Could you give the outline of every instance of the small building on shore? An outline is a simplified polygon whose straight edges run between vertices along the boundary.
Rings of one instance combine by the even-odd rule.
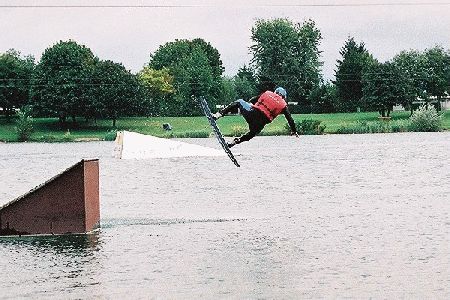
[[[439,98],[435,96],[431,96],[426,100],[422,98],[417,98],[415,102],[414,100],[412,103],[413,109],[414,110],[421,106],[421,105],[425,105],[427,103],[432,105],[438,110],[450,110],[450,97],[449,95],[445,95]],[[411,107],[405,107],[401,105],[397,105],[393,107],[393,111],[396,111],[411,110]]]

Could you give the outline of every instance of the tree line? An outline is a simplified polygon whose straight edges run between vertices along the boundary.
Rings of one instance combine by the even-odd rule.
[[[337,69],[334,84],[335,102],[332,106],[342,111],[354,111],[358,108],[373,111],[379,111],[381,116],[388,117],[394,105],[399,105],[413,109],[414,103],[419,99],[427,104],[434,97],[436,101],[437,109],[440,109],[440,99],[450,93],[450,52],[439,46],[420,52],[416,50],[402,51],[386,62],[379,62],[367,50],[362,42],[358,44],[353,38],[348,38],[340,53],[344,59],[337,61]]]
[[[26,105],[32,108],[33,115],[41,117],[57,117],[63,125],[69,120],[75,122],[77,117],[93,120],[104,118],[112,120],[114,127],[117,119],[123,116],[192,116],[201,114],[196,101],[199,96],[205,96],[211,105],[224,104],[238,98],[248,99],[266,90],[281,86],[287,88],[289,102],[297,104],[292,107],[293,113],[319,113],[363,111],[379,111],[381,116],[388,116],[393,107],[400,104],[410,108],[418,98],[428,101],[433,97],[439,99],[450,92],[450,52],[439,46],[421,52],[416,50],[402,51],[387,62],[380,62],[366,49],[363,42],[358,43],[350,36],[340,50],[341,58],[336,62],[335,81],[324,81],[321,71],[322,64],[319,46],[322,39],[321,32],[312,20],[296,23],[284,18],[267,20],[257,20],[251,30],[251,45],[249,49],[252,59],[238,70],[234,77],[223,76],[224,70],[219,51],[208,42],[199,38],[191,40],[183,39],[172,41],[160,46],[150,57],[149,61],[138,73],[132,73],[120,63],[100,59],[87,47],[72,40],[59,42],[46,49],[37,63],[32,56],[23,56],[14,49],[0,55],[0,106],[6,116],[14,115],[15,110]]]

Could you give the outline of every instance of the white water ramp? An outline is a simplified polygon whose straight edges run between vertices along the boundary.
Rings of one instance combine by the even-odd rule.
[[[226,154],[221,150],[183,142],[166,139],[127,131],[118,132],[115,144],[114,156],[117,158],[126,159],[139,159],[162,158],[209,156],[226,156]]]

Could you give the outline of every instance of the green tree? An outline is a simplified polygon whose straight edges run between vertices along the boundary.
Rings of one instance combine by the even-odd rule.
[[[136,76],[129,71],[121,64],[110,61],[100,61],[96,64],[92,74],[92,85],[96,87],[91,90],[94,101],[90,103],[89,107],[90,114],[96,114],[108,119],[112,120],[112,125],[116,127],[116,122],[119,117],[132,115],[137,102],[141,100],[139,90],[139,82]]]
[[[410,106],[412,115],[414,106],[412,102],[418,98],[423,99],[427,104],[430,100],[430,97],[435,96],[439,100],[449,90],[450,82],[450,53],[441,47],[435,47],[425,51],[422,53],[416,50],[404,51],[394,57],[393,62],[401,69],[403,73],[407,75],[413,83],[412,89],[415,95],[414,99],[410,99],[411,101],[407,104]]]
[[[164,67],[160,70],[156,70],[146,66],[138,73],[138,77],[141,84],[144,87],[145,101],[141,102],[141,106],[139,110],[146,116],[153,116],[166,115],[170,113],[167,102],[168,100],[168,96],[174,93],[173,77],[170,73],[168,68]]]
[[[236,97],[242,99],[247,100],[254,96],[258,94],[257,84],[257,80],[253,70],[245,65],[239,69],[237,73],[234,77],[234,82],[236,93]],[[229,103],[231,99],[228,99]]]
[[[449,88],[450,83],[449,79],[450,69],[450,53],[445,51],[442,47],[437,46],[426,50],[423,55],[425,72],[423,72],[424,78],[424,91],[426,91],[426,100],[431,96],[437,97],[438,103],[438,109],[440,109],[440,103],[441,97],[445,95],[446,92]]]
[[[175,79],[174,84],[176,92],[174,96],[175,107],[173,107],[173,114],[178,115],[190,116],[199,115],[200,111],[198,107],[197,98],[203,95],[208,101],[210,106],[213,107],[217,104],[217,92],[221,90],[221,78],[219,78],[219,82],[216,81],[204,51],[198,47],[194,47],[191,51],[191,55],[187,56],[185,59],[172,69],[175,75]]]
[[[218,104],[220,104],[225,105],[238,98],[238,94],[237,93],[235,77],[231,78],[226,76],[222,78],[222,89],[221,96],[219,99]]]
[[[337,107],[338,111],[347,112],[352,112],[356,111],[358,107],[362,107],[363,105],[362,99],[363,95],[362,86],[362,79],[365,68],[375,62],[374,58],[368,52],[365,48],[364,43],[357,44],[354,39],[349,37],[340,52],[342,59],[337,61],[337,67],[335,75],[335,81],[337,101]]]
[[[409,107],[411,110],[411,115],[413,112],[413,103],[418,97],[423,96],[423,92],[425,89],[424,78],[426,78],[426,72],[424,68],[424,62],[423,55],[419,52],[415,50],[409,51],[402,51],[392,59],[392,63],[398,68],[409,84],[409,93],[413,95],[411,98],[406,99],[405,107]]]
[[[224,69],[221,62],[219,52],[208,43],[201,39],[195,39],[191,41],[187,40],[178,40],[167,43],[159,47],[157,51],[151,55],[151,58],[148,66],[153,69],[158,70],[166,67],[173,78],[174,93],[168,97],[168,110],[171,115],[196,115],[200,113],[195,98],[203,95],[213,107],[220,97],[220,93],[223,89],[221,75]]]
[[[159,70],[163,68],[177,65],[183,61],[187,57],[191,56],[191,52],[194,48],[201,49],[204,53],[208,61],[208,64],[211,68],[214,77],[220,77],[225,69],[220,58],[220,53],[209,43],[200,38],[196,38],[191,41],[186,39],[176,40],[162,45],[151,55],[151,59],[149,65],[151,68]]]
[[[258,20],[252,29],[251,34],[252,43],[250,50],[253,56],[252,63],[254,65],[259,81],[259,92],[279,86],[285,87],[288,92],[289,101],[293,101],[298,102],[302,111],[307,112],[311,111],[311,102],[308,96],[315,87],[319,85],[321,79],[320,70],[323,63],[319,61],[320,53],[318,49],[321,38],[321,33],[316,27],[313,21],[309,20],[302,23],[294,24],[288,19],[282,18],[270,20]]]
[[[14,113],[14,109],[19,108],[27,103],[29,99],[29,94],[31,79],[35,68],[34,58],[31,56],[22,57],[19,52],[13,49],[9,49],[6,53],[0,54],[0,106],[7,118]]]
[[[336,97],[336,90],[335,85],[330,82],[321,83],[321,84],[312,90],[310,95],[312,111],[314,113],[331,113],[335,112],[334,104]]]
[[[450,95],[450,62],[447,66],[445,73],[446,73],[445,75],[447,86],[447,90],[446,88],[447,95]],[[447,60],[450,56],[450,50],[449,48],[446,52]]]
[[[220,77],[223,73],[225,69],[221,60],[219,51],[215,48],[208,42],[200,38],[197,38],[192,40],[192,47],[198,47],[205,53],[208,60],[208,64],[210,65],[212,73],[214,78]]]
[[[413,88],[413,82],[409,76],[405,73],[393,62],[388,62],[384,63],[373,63],[368,71],[363,76],[363,100],[366,104],[366,106],[376,109],[382,117],[389,117],[390,113],[395,105],[406,105],[414,99],[415,95]]]
[[[83,45],[79,45],[74,41],[71,40],[67,41],[61,41],[45,50],[39,63],[36,68],[32,93],[36,110],[40,115],[53,116],[59,117],[61,123],[65,123],[67,117],[72,117],[74,124],[76,116],[85,116],[87,107],[90,103],[92,94],[90,90],[93,87],[91,83],[92,72],[98,60],[94,55],[90,49]]]

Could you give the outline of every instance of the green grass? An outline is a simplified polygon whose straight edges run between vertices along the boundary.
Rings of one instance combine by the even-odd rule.
[[[450,110],[446,110],[448,111],[444,111],[443,116],[443,126],[444,130],[450,130]]]
[[[100,120],[95,123],[78,119],[78,127],[71,128],[69,121],[69,129],[61,129],[56,118],[40,118],[34,119],[34,131],[29,141],[50,142],[56,142],[86,140],[111,140],[112,131],[127,130],[162,137],[208,137],[212,133],[206,117],[154,117],[150,118],[140,117],[118,119],[114,129],[110,120]],[[305,119],[312,119],[319,120],[326,126],[325,133],[336,133],[340,127],[360,121],[378,121],[378,112],[368,113],[347,113],[325,114],[301,114],[293,115],[294,120],[298,122]],[[218,124],[224,135],[235,136],[244,133],[247,129],[247,124],[241,116],[227,116],[219,120]],[[18,140],[15,130],[15,119],[7,120],[0,116],[0,141],[14,142]],[[288,133],[285,128],[286,120],[282,115],[266,126],[261,135],[279,135]],[[407,120],[410,112],[395,112],[391,114],[392,120]],[[450,111],[444,111],[443,116],[443,130],[450,130]],[[174,130],[168,132],[162,128],[162,123],[170,123]]]
[[[13,121],[8,122],[6,119],[2,118],[0,118],[0,141],[13,141],[17,140],[17,135],[15,131],[15,125]]]
[[[336,133],[339,128],[343,125],[354,123],[358,121],[378,121],[379,114],[376,112],[365,112],[361,113],[346,113],[324,114],[320,114],[300,115],[299,119],[306,118],[314,119],[322,121],[322,124],[326,125],[325,133]],[[391,119],[394,120],[408,119],[410,114],[409,112],[395,112],[391,113]],[[296,120],[299,115],[296,115],[295,118]]]

